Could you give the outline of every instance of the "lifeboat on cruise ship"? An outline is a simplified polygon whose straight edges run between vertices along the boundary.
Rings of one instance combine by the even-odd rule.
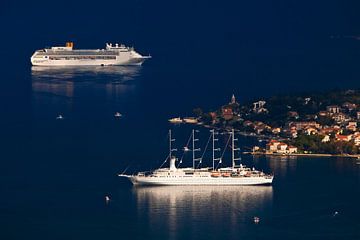
[[[218,172],[215,171],[211,173],[211,177],[219,177],[222,175],[220,174],[222,173]]]
[[[249,172],[248,172],[243,176],[247,177],[251,177],[253,175]]]
[[[230,177],[231,175],[231,173],[224,173],[223,172],[222,177]]]

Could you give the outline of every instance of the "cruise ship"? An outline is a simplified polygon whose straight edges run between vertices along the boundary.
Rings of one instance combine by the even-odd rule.
[[[65,46],[62,46],[47,48],[41,50],[37,50],[31,57],[31,61],[32,65],[39,66],[97,66],[120,65],[140,65],[147,59],[151,58],[151,56],[143,56],[134,50],[134,48],[127,47],[121,44],[106,44],[106,49],[86,49],[82,50],[78,49],[74,49],[74,45],[73,42],[67,42]]]
[[[209,139],[212,138],[213,146],[213,152],[212,167],[202,168],[198,168],[202,161],[202,157],[196,159],[195,152],[201,150],[195,147],[195,142],[199,140],[195,138],[195,132],[193,129],[192,134],[192,143],[193,163],[193,167],[179,168],[176,164],[177,158],[172,154],[177,149],[173,149],[171,145],[176,140],[171,137],[171,131],[169,131],[169,154],[165,162],[169,161],[169,167],[156,169],[155,171],[149,172],[140,172],[134,175],[118,174],[118,176],[127,178],[135,185],[156,185],[160,186],[173,185],[252,185],[271,185],[273,180],[273,175],[264,173],[253,168],[249,168],[241,164],[235,164],[241,159],[235,157],[235,152],[241,150],[235,147],[235,141],[237,141],[233,129],[230,135],[227,144],[228,145],[231,139],[232,162],[232,166],[220,168],[218,167],[222,162],[223,154],[220,158],[215,158],[215,152],[220,150],[219,148],[215,148],[215,143],[218,139],[215,138],[216,133],[214,129]],[[190,151],[189,146],[184,147],[184,151]],[[181,165],[182,160],[178,161]]]

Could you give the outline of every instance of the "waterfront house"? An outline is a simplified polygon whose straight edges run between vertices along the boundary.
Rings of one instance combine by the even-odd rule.
[[[293,153],[297,153],[298,150],[297,147],[293,146],[288,146],[287,151],[287,153],[292,154]]]
[[[297,147],[293,146],[289,146],[288,144],[281,142],[280,142],[276,140],[271,140],[266,146],[266,153],[270,154],[275,153],[282,154],[286,154],[297,153]]]
[[[277,152],[278,146],[280,143],[280,142],[276,140],[272,140],[267,144],[266,145],[266,153],[272,153]]]
[[[277,145],[277,148],[276,153],[280,153],[285,154],[289,152],[287,152],[288,146],[288,145],[284,143],[281,143]]]

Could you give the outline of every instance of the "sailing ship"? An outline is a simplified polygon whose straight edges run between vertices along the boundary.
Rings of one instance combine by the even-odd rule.
[[[219,140],[215,137],[218,133],[211,129],[212,149],[212,167],[198,168],[198,166],[202,163],[203,157],[197,158],[195,153],[201,150],[195,146],[198,140],[194,134],[199,131],[192,130],[191,139],[192,137],[192,167],[188,167],[180,168],[176,166],[177,159],[172,153],[177,150],[172,147],[174,140],[171,130],[169,130],[169,152],[168,156],[163,164],[169,161],[169,168],[160,168],[150,172],[140,172],[133,175],[119,174],[118,176],[127,178],[135,185],[209,185],[270,185],[273,180],[273,175],[264,173],[253,168],[249,168],[240,163],[241,159],[236,157],[236,152],[240,151],[240,149],[235,147],[235,142],[239,139],[236,139],[234,130],[231,131],[227,142],[227,146],[231,139],[232,167],[217,168],[222,162],[224,154],[220,157],[216,158],[216,152],[220,151],[220,148],[215,148],[215,143]],[[181,159],[179,164],[183,163]]]

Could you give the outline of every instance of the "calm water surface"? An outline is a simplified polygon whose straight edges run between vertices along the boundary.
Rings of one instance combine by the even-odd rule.
[[[228,102],[233,92],[241,105],[244,101],[256,100],[279,93],[293,93],[305,91],[319,91],[337,88],[359,88],[360,69],[359,14],[359,3],[355,1],[326,0],[320,1],[223,1],[199,0],[167,1],[155,0],[109,1],[95,4],[85,1],[60,2],[39,0],[24,2],[3,0],[0,5],[1,38],[0,85],[0,239],[30,240],[49,239],[315,239],[360,239],[360,164],[357,160],[329,158],[271,158],[243,156],[243,163],[276,174],[272,187],[220,187],[134,188],[126,181],[115,175],[128,167],[128,172],[153,169],[160,166],[167,154],[167,130],[173,128],[177,148],[182,149],[192,129],[186,126],[170,126],[166,120],[171,117],[190,116],[195,107],[213,110]],[[140,67],[50,68],[31,67],[29,59],[33,52],[46,46],[62,45],[67,41],[75,41],[75,48],[86,49],[104,48],[106,42],[117,42],[132,46],[143,55],[151,54],[153,58]],[[240,138],[240,147],[245,151],[257,141],[250,138]],[[200,147],[204,148],[209,135],[208,129],[200,129]],[[184,166],[191,165],[190,156],[184,155]],[[220,136],[219,146],[225,145],[226,136]],[[253,224],[253,216],[260,216],[260,224]],[[115,111],[124,114],[119,120],[114,117]],[[204,154],[204,164],[210,164],[208,154]],[[111,196],[110,204],[105,203],[105,195]],[[230,164],[228,152],[223,163]],[[63,115],[63,121],[55,120],[59,114]]]
[[[115,175],[128,167],[128,172],[153,169],[161,165],[167,154],[167,130],[172,127],[176,138],[176,145],[180,149],[186,144],[191,128],[187,126],[172,126],[167,123],[167,119],[174,116],[191,114],[192,107],[197,105],[196,94],[206,98],[207,94],[191,91],[187,94],[169,90],[170,86],[165,82],[161,85],[147,65],[139,67],[62,68],[58,69],[33,67],[29,74],[31,95],[27,113],[16,127],[9,127],[5,132],[8,141],[3,143],[4,149],[2,179],[2,196],[0,200],[1,239],[102,239],[107,238],[130,239],[193,239],[359,239],[360,162],[352,159],[326,158],[272,158],[243,156],[243,163],[275,174],[274,186],[250,187],[153,187],[141,188],[133,187],[124,179],[119,178]],[[209,130],[200,128],[200,147],[204,148],[209,136]],[[240,138],[240,145],[244,149],[257,142],[254,138]],[[218,98],[212,108],[229,100]],[[190,156],[184,156],[184,165],[191,165]],[[259,225],[252,222],[255,215],[261,218]],[[226,136],[220,136],[219,145],[226,143]],[[124,115],[119,120],[113,116],[117,111]],[[112,198],[107,205],[104,198],[107,194]],[[64,120],[56,120],[57,114],[63,114]],[[229,154],[224,157],[230,163]]]

